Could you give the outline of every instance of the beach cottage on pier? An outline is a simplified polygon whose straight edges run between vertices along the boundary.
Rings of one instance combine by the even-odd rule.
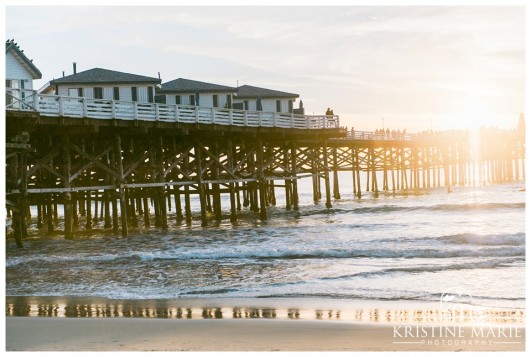
[[[42,75],[38,68],[33,64],[33,60],[29,59],[20,48],[13,40],[6,40],[6,108],[19,108],[22,101],[33,93],[33,79],[42,79]]]
[[[155,89],[162,81],[158,78],[144,76],[99,68],[95,68],[77,73],[75,62],[74,64],[74,74],[50,81],[50,86],[47,88],[52,88],[54,94],[62,96],[83,97],[91,99],[102,99],[146,103],[154,103],[155,93]]]
[[[275,112],[284,112],[290,113],[294,112],[293,106],[296,99],[300,96],[297,94],[246,85],[244,85],[237,88],[238,90],[235,96],[234,101],[233,108],[256,111]]]
[[[157,91],[157,102],[169,104],[187,105],[218,108],[231,108],[234,94],[237,90],[236,88],[227,86],[180,78],[162,84],[160,90]]]

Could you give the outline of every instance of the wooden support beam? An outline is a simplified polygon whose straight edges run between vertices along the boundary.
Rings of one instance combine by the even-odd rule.
[[[389,157],[390,163],[391,172],[392,186],[392,192],[395,193],[396,189],[395,180],[395,176],[394,171],[396,167],[396,157],[393,152],[393,150],[391,147],[390,154],[390,159]]]
[[[194,152],[196,157],[197,165],[197,182],[198,186],[200,203],[201,215],[201,225],[204,226],[208,225],[207,218],[206,195],[205,188],[203,182],[202,172],[203,172],[202,163],[202,159],[201,148],[197,143],[194,148]]]
[[[230,221],[234,224],[237,220],[237,214],[236,199],[235,195],[239,194],[235,190],[235,185],[239,185],[236,183],[230,182],[229,185],[230,212]],[[234,162],[235,148],[233,147],[232,140],[228,138],[227,147],[227,158],[229,170],[233,173],[234,167]],[[239,196],[238,198],[238,204],[239,202]]]
[[[325,184],[326,198],[326,202],[325,204],[326,208],[332,208],[331,200],[330,183],[328,164],[328,150],[326,140],[324,140],[323,145],[323,162],[324,168]]]
[[[320,196],[320,181],[318,165],[319,155],[319,149],[320,148],[316,147],[314,149],[311,153],[312,157],[311,165],[312,171],[313,192],[313,196],[314,204],[318,203],[321,197]]]
[[[333,147],[332,146],[331,151],[332,149],[333,159],[333,193],[334,199],[340,199],[341,197],[339,189],[338,167],[337,147]],[[327,155],[326,152],[325,155]]]
[[[264,177],[264,169],[263,162],[264,164],[263,145],[260,137],[257,142],[256,153],[256,172],[258,183],[258,187],[260,199],[260,220],[267,220],[266,202],[266,198],[265,193],[266,187]]]
[[[357,195],[358,199],[361,198],[361,184],[360,175],[359,154],[359,150],[357,147],[355,150],[355,159],[356,171],[357,191]]]
[[[173,189],[174,199],[176,214],[176,220],[177,224],[181,224],[182,220],[183,220],[182,207],[180,195],[180,189],[179,185],[173,185]]]
[[[134,229],[138,227],[138,218],[136,213],[137,211],[135,207],[136,197],[137,193],[137,189],[132,188],[134,189],[126,189],[126,196],[128,200],[129,204],[128,206],[129,208],[128,216],[130,219],[131,225]]]
[[[220,221],[222,216],[221,199],[220,188],[220,184],[217,182],[212,184],[213,208],[214,214],[216,221]],[[214,144],[208,151],[211,158],[215,161],[215,165],[212,169],[212,176],[215,181],[219,181],[219,170],[220,164],[219,166],[220,161],[219,157],[220,155],[218,146]],[[230,172],[231,170],[223,165],[220,165],[225,168]]]
[[[108,190],[105,190],[103,194],[103,198],[104,202],[103,201],[104,209],[104,228],[110,228],[112,227],[111,220],[111,215],[110,204],[111,194],[112,192]]]
[[[191,207],[190,194],[190,185],[185,185],[184,188],[185,210],[185,216],[187,225],[191,225],[192,221]],[[189,155],[184,156],[183,165],[183,170],[187,172],[189,172]]]
[[[42,216],[43,218],[42,211],[42,204],[39,203],[41,202],[37,202],[37,206],[36,204],[37,210],[37,218],[36,225],[38,229],[42,228],[43,226]]]
[[[21,223],[20,227],[22,238],[27,238],[28,234],[27,229],[27,221],[31,218],[29,206],[28,187],[28,174],[27,176],[28,168],[27,161],[28,157],[27,151],[23,150],[20,154],[20,170],[21,168],[20,177],[20,192],[21,190],[20,199],[20,215]]]
[[[236,204],[236,207],[237,211],[241,211],[241,207],[242,207],[241,203],[240,194],[240,187],[238,182],[236,182],[235,185]]]
[[[158,187],[157,191],[159,198],[161,225],[161,229],[167,229],[168,227],[167,210],[166,185]],[[163,138],[161,135],[158,139],[157,158],[158,176],[157,174],[158,181],[165,182],[164,157],[164,151]]]
[[[145,189],[143,189],[142,201],[143,205],[143,213],[144,227],[149,228],[151,224],[150,219],[150,209],[148,200],[148,196],[149,190]]]
[[[284,181],[285,185],[285,192],[286,210],[291,210],[291,199],[290,195],[291,187],[291,180],[287,179]],[[285,161],[284,165],[289,169],[290,164],[290,160],[288,152],[288,148],[284,148],[284,161]]]
[[[120,201],[120,210],[121,224],[122,228],[121,230],[122,236],[127,236],[128,234],[127,204],[126,199],[125,193],[125,189],[121,185],[122,180],[123,182],[123,162],[122,157],[121,138],[120,134],[115,134],[115,146],[114,150],[115,162],[118,172],[118,176],[120,177],[120,184],[118,189],[118,193]]]
[[[72,192],[71,200],[72,208],[73,227],[77,228],[78,227],[79,227],[78,205],[78,195],[80,195],[76,192]]]
[[[72,198],[72,194],[69,192],[64,192],[64,213],[65,217],[64,224],[64,235],[65,239],[74,239],[73,228],[73,219]],[[70,143],[70,138],[68,134],[63,135],[63,150],[64,172],[64,178],[69,178],[70,177],[71,163],[70,151],[69,147]],[[70,188],[70,183],[68,179],[64,180],[64,188]]]
[[[291,186],[291,194],[293,205],[293,210],[298,212],[299,208],[298,183],[297,180],[297,150],[295,145],[293,142],[291,149],[291,176],[296,178],[292,179]]]
[[[50,193],[46,194],[46,210],[47,230],[48,234],[52,234],[54,232],[53,215],[53,210],[52,195],[53,194]]]
[[[91,191],[86,191],[86,201],[85,199],[86,205],[86,222],[85,229],[89,231],[92,229],[92,206]]]

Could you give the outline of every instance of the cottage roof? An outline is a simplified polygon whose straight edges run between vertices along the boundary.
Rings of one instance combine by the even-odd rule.
[[[297,98],[300,96],[297,94],[291,93],[274,90],[263,88],[246,85],[238,87],[238,91],[237,96],[239,98],[292,98]]]
[[[181,78],[179,78],[162,84],[159,93],[175,93],[216,92],[235,92],[238,90],[236,88],[227,86],[214,84],[192,80]]]
[[[42,75],[39,69],[33,64],[33,60],[28,58],[13,39],[6,41],[6,55],[10,50],[15,57],[31,74],[34,79],[41,79]]]
[[[118,84],[135,83],[160,84],[161,80],[157,78],[138,75],[105,69],[98,68],[91,69],[50,81],[51,85],[60,84]]]

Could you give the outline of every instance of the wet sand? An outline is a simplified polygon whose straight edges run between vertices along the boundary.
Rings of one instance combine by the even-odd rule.
[[[275,299],[118,300],[86,297],[6,297],[6,350],[12,351],[312,351],[525,351],[525,311],[481,310],[483,320],[479,323],[473,316],[455,323],[444,320],[436,310],[438,304],[395,302],[343,301],[339,300]]]
[[[6,318],[6,350],[11,351],[204,351],[402,351],[406,350],[417,351],[523,351],[525,347],[525,330],[520,329],[521,337],[515,338],[487,338],[483,343],[478,339],[426,339],[393,337],[395,327],[387,325],[349,323],[329,321],[263,320],[187,320],[132,318],[115,318],[107,319],[85,318],[10,317]],[[471,336],[472,326],[463,329],[465,336]]]

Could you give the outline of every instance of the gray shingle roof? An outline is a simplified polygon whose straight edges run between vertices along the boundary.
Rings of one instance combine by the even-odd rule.
[[[80,83],[87,84],[104,84],[102,83],[113,84],[138,83],[149,83],[147,84],[161,83],[161,80],[157,78],[144,76],[133,74],[98,68],[94,68],[92,69],[81,72],[50,81],[50,84],[76,84]]]
[[[13,51],[16,58],[27,68],[29,72],[31,72],[34,79],[41,79],[42,75],[39,69],[33,64],[32,60],[28,59],[28,58],[14,41],[13,39],[6,41],[6,55],[9,51]]]
[[[179,78],[162,84],[159,93],[175,93],[184,92],[188,93],[193,92],[235,92],[237,89],[233,87],[226,86],[214,84],[192,80],[181,78]]]
[[[236,96],[239,98],[259,98],[257,97],[266,98],[297,98],[300,96],[297,94],[291,93],[274,90],[263,88],[246,85],[238,87],[238,91]]]

